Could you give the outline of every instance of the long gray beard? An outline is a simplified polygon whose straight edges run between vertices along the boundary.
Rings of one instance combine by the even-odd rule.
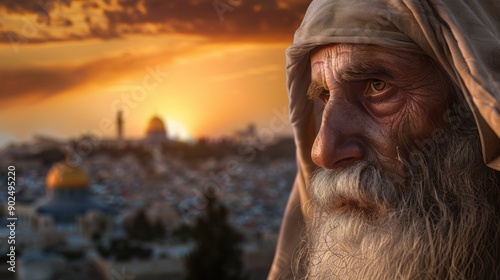
[[[360,162],[350,168],[337,172],[323,170],[314,174],[312,182],[314,217],[308,226],[305,242],[297,264],[307,264],[297,271],[299,278],[314,279],[500,279],[500,216],[499,173],[486,167],[482,161],[479,140],[475,131],[459,132],[450,130],[433,139],[425,152],[416,150],[399,155],[406,173],[403,180],[398,180],[366,162]]]

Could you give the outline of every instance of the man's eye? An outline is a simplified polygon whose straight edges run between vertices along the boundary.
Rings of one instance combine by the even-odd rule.
[[[331,93],[327,90],[324,90],[319,93],[318,98],[324,102],[325,103],[329,100],[330,94]]]
[[[374,79],[372,79],[367,81],[368,83],[367,88],[364,93],[364,97],[367,101],[372,102],[380,102],[384,101],[392,96],[392,95],[397,92],[392,88],[391,84],[388,83],[382,80]]]
[[[381,80],[374,79],[373,81],[372,79],[370,85],[372,90],[376,92],[379,92],[384,90],[388,87],[387,83]]]

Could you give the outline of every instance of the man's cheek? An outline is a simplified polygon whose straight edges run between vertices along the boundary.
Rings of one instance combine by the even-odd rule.
[[[438,119],[439,119],[439,115],[438,111],[442,114],[442,110],[440,104],[433,104],[428,102],[424,102],[416,100],[412,100],[407,103],[406,109],[404,113],[400,118],[399,127],[406,127],[408,131],[403,131],[411,138],[422,138],[430,136],[434,129],[440,126]]]
[[[446,99],[447,95],[443,92],[444,90],[440,84],[439,86],[427,87],[421,87],[413,91],[408,93],[409,97],[408,104],[407,103],[409,120],[412,127],[410,132],[413,132],[414,136],[429,137],[435,129],[443,127],[444,123],[443,118],[443,114],[445,113],[447,105]]]
[[[364,102],[364,106],[367,111],[375,118],[379,119],[390,118],[397,118],[404,111],[408,101],[408,99],[405,93],[395,89],[390,91],[394,92],[392,93],[390,97],[378,102],[372,102],[368,100]]]

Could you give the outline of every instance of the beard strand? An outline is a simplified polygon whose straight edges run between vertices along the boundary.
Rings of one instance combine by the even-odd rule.
[[[404,180],[394,180],[394,176],[367,162],[359,162],[349,168],[340,171],[322,170],[313,175],[311,186],[313,194],[314,217],[308,224],[304,246],[299,253],[296,272],[301,279],[499,279],[500,246],[499,172],[487,168],[482,161],[479,141],[475,129],[466,130],[462,127],[460,131],[448,130],[438,136],[432,138],[431,149],[417,149],[399,154],[399,158],[405,172]]]

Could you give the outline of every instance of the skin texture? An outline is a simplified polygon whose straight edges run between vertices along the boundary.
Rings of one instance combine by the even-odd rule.
[[[320,48],[311,55],[311,84],[308,94],[311,99],[320,98],[324,104],[321,126],[311,152],[314,163],[322,168],[336,170],[348,167],[361,159],[377,165],[396,175],[402,175],[397,163],[398,135],[421,138],[431,133],[434,128],[441,126],[439,120],[445,109],[447,90],[440,73],[430,60],[422,56],[376,46],[366,45],[335,44]]]
[[[323,102],[322,119],[311,153],[313,161],[319,167],[311,179],[311,201],[313,216],[306,224],[307,231],[296,261],[296,279],[351,279],[500,279],[498,264],[500,248],[500,189],[500,173],[485,166],[482,159],[481,147],[476,124],[462,94],[453,87],[452,83],[429,57],[368,45],[339,45],[322,47],[311,54],[311,84],[308,95]]]

